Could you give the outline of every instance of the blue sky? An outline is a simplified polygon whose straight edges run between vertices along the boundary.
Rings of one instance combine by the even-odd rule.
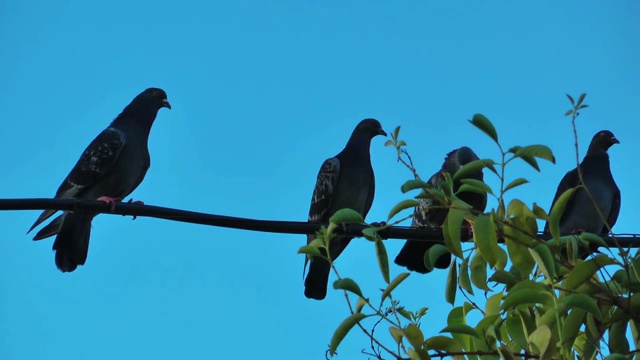
[[[152,164],[144,182],[131,196],[148,204],[258,219],[305,220],[320,163],[341,150],[355,125],[363,118],[376,117],[388,132],[398,125],[423,178],[438,170],[446,152],[466,144],[484,158],[499,155],[490,140],[466,122],[475,113],[483,113],[493,121],[505,146],[541,143],[552,147],[558,164],[541,163],[541,174],[520,163],[507,170],[512,178],[523,176],[532,182],[509,194],[548,209],[561,176],[575,165],[570,120],[562,116],[569,106],[564,94],[588,93],[588,108],[578,120],[581,158],[594,132],[609,128],[622,142],[611,149],[612,171],[622,192],[622,211],[615,232],[637,232],[640,194],[634,187],[639,173],[634,149],[640,130],[636,115],[640,97],[640,5],[633,1],[446,2],[424,1],[179,1],[98,2],[6,0],[0,4],[0,47],[3,51],[0,81],[1,187],[6,198],[52,196],[85,147],[139,92],[151,86],[165,89],[174,110],[161,109],[149,139]],[[321,303],[303,297],[302,256],[295,253],[306,237],[214,228],[151,219],[101,215],[94,220],[88,263],[71,274],[60,273],[54,265],[50,239],[35,243],[25,233],[37,216],[37,211],[1,212],[0,271],[0,359],[248,359],[322,359],[334,329],[349,314],[342,294],[332,290]],[[412,274],[396,292],[408,308],[430,307],[422,328],[428,337],[438,334],[451,307],[444,300],[445,271],[423,276]],[[377,179],[376,197],[367,221],[383,221],[393,205],[406,198],[398,189],[412,175],[395,161],[395,152],[376,137],[370,150]],[[367,296],[378,296],[382,283],[371,242],[355,239],[336,264],[343,275],[357,279]],[[360,358],[369,341],[355,331],[341,345],[338,359]],[[388,252],[395,257],[403,242],[387,241]],[[495,178],[485,175],[490,185],[497,186]],[[402,270],[393,265],[392,277]]]

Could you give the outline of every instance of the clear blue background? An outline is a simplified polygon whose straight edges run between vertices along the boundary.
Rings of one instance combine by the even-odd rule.
[[[161,110],[149,139],[153,165],[133,197],[155,205],[259,219],[305,220],[317,172],[322,161],[340,151],[359,119],[377,117],[388,132],[398,125],[423,178],[438,170],[447,151],[466,144],[483,157],[497,158],[497,149],[489,139],[466,122],[475,113],[483,113],[494,122],[505,146],[542,143],[555,150],[557,166],[543,161],[541,174],[520,163],[508,170],[509,177],[525,176],[532,182],[509,194],[548,209],[561,176],[576,165],[570,119],[562,116],[570,106],[564,94],[588,93],[588,108],[578,120],[581,158],[594,132],[609,128],[622,142],[611,149],[612,170],[623,195],[622,210],[615,232],[638,232],[639,205],[637,139],[640,133],[637,110],[640,99],[640,4],[634,1],[493,2],[379,1],[51,1],[7,0],[0,2],[0,135],[1,197],[51,197],[88,143],[141,91],[150,86],[165,88],[174,110]],[[302,256],[295,253],[306,237],[215,228],[150,219],[102,215],[95,219],[87,265],[68,275],[54,267],[51,239],[33,243],[25,233],[38,215],[37,211],[0,212],[0,358],[5,359],[312,359],[322,359],[334,329],[348,313],[343,295],[331,289],[326,300],[318,303],[303,297]],[[445,271],[423,276],[413,274],[396,292],[408,308],[430,307],[422,326],[427,336],[437,335],[451,306],[444,302]],[[378,188],[368,221],[383,221],[393,205],[406,198],[398,189],[412,175],[396,161],[394,150],[383,146],[385,139],[375,138],[371,150]],[[366,295],[376,298],[383,285],[371,242],[355,240],[337,263],[342,275],[358,280]],[[363,358],[369,342],[356,330],[338,350],[340,359]],[[403,242],[387,241],[389,256],[394,257]],[[497,186],[496,178],[486,174],[489,184]],[[390,342],[385,327],[377,333]],[[402,271],[393,264],[392,277]]]

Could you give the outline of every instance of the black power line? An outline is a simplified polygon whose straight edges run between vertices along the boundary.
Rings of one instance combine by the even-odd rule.
[[[63,199],[34,198],[36,199],[0,199],[0,210],[50,210],[87,211],[117,215],[127,215],[139,217],[151,217],[174,221],[197,224],[254,231],[265,232],[295,234],[313,234],[326,224],[292,221],[259,220],[203,213],[156,206],[122,202],[116,203],[115,209],[111,211],[110,207],[104,201]],[[443,242],[442,230],[436,229],[414,228],[402,226],[392,226],[378,232],[381,237],[387,239],[404,239],[408,238],[434,242]],[[640,234],[616,234],[615,237],[618,244],[623,247],[640,248]],[[336,230],[337,235],[362,236],[362,230],[370,226],[358,224],[347,224],[344,229],[339,226]],[[615,242],[612,237],[602,237],[608,245],[615,247]],[[468,234],[463,231],[461,235],[462,240],[468,240]]]

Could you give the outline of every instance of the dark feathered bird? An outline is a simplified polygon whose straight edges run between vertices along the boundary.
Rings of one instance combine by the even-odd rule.
[[[334,157],[327,159],[322,165],[318,175],[311,202],[309,214],[309,222],[328,222],[329,218],[337,211],[344,208],[349,208],[356,211],[365,218],[374,200],[375,184],[375,179],[370,159],[370,145],[372,138],[378,135],[386,135],[378,121],[374,119],[365,119],[360,122],[354,130],[344,149]],[[305,280],[305,297],[320,300],[325,298],[330,270],[330,265],[325,259],[315,257],[310,260],[309,271]],[[330,249],[331,260],[336,260],[349,243],[352,237],[336,237],[331,240]],[[315,239],[315,235],[308,235],[307,244]]]
[[[128,195],[141,183],[150,165],[150,158],[148,150],[148,139],[150,131],[159,109],[164,107],[171,108],[164,91],[157,88],[149,88],[138,95],[87,147],[76,164],[57,190],[55,198],[64,199],[102,200],[114,206],[116,202]],[[87,257],[92,219],[97,214],[82,212],[64,212],[36,234],[34,241],[57,235],[52,248],[56,251],[55,261],[58,268],[64,272],[74,271],[78,265],[84,265]],[[29,232],[53,215],[56,210],[47,210],[42,213],[31,227]]]
[[[412,227],[427,227],[437,229],[441,228],[448,214],[448,209],[435,199],[427,199],[421,198],[413,213]],[[408,239],[395,259],[395,263],[412,271],[423,273],[429,272],[424,263],[424,254],[436,243]],[[437,188],[438,182],[444,180],[444,174],[448,173],[453,176],[462,166],[478,159],[477,155],[468,147],[462,147],[448,153],[440,170],[431,176],[427,183],[432,187]],[[456,195],[476,210],[481,212],[485,209],[487,201],[487,195],[464,191]],[[451,260],[451,254],[447,253],[439,258],[434,264],[436,268],[447,268]],[[470,179],[483,180],[483,171],[479,170],[464,177],[464,179]],[[460,188],[462,179],[455,179],[453,189],[455,193]]]
[[[597,234],[606,235],[608,231],[605,220],[611,228],[615,225],[620,211],[621,201],[621,195],[611,173],[609,156],[607,152],[611,146],[620,143],[611,131],[603,130],[595,134],[589,146],[587,153],[579,166],[586,186],[589,190],[593,197],[593,201],[582,187],[577,189],[567,203],[559,224],[561,234],[568,234],[583,231]],[[580,185],[580,181],[577,167],[565,174],[561,180],[552,203],[552,207],[564,192]],[[604,217],[604,219],[599,215],[594,204],[594,200]],[[544,232],[549,234],[549,224],[546,223]],[[587,254],[582,254],[581,257],[585,258]]]

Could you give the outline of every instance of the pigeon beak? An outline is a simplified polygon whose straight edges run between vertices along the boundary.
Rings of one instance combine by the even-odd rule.
[[[387,134],[383,129],[379,129],[379,130],[378,134],[380,135],[384,135],[386,138]]]
[[[162,107],[167,107],[165,108],[171,109],[171,106],[167,99],[163,99],[162,101],[163,103]]]
[[[619,140],[615,137],[614,136],[611,140],[613,144],[620,144]]]

